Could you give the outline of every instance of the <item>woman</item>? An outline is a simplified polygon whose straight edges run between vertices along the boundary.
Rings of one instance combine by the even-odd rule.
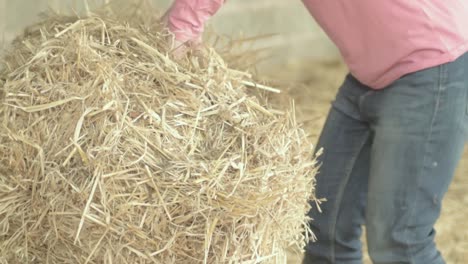
[[[318,238],[317,243],[308,243],[304,263],[363,263],[360,240],[361,225],[366,224],[369,254],[374,263],[407,263],[436,264],[445,263],[434,242],[434,225],[440,214],[441,203],[462,154],[468,127],[468,1],[464,0],[358,0],[354,1],[332,0],[303,0],[305,5],[316,20],[338,47],[350,71],[336,97],[316,148],[325,148],[325,153],[320,159],[322,166],[317,179],[317,196],[328,198],[323,205],[321,214],[315,209],[311,211],[311,227]],[[199,41],[205,22],[223,5],[223,0],[176,0],[168,14],[168,27],[174,33],[177,46]]]

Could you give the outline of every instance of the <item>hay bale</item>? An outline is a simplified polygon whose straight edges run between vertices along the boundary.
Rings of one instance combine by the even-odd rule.
[[[212,49],[204,56],[191,56],[179,62],[172,60],[165,41],[169,34],[160,28],[137,27],[109,18],[90,17],[85,19],[51,18],[30,29],[18,39],[6,58],[4,68],[0,75],[2,99],[0,113],[0,262],[9,263],[283,263],[284,250],[293,244],[301,249],[310,233],[306,226],[306,213],[310,207],[306,200],[313,199],[314,176],[316,168],[305,133],[296,123],[293,111],[282,112],[273,110],[248,93],[253,83],[249,74],[230,69]]]

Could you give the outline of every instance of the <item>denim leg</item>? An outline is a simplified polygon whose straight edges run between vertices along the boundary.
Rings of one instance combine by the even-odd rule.
[[[325,153],[320,159],[322,167],[317,177],[317,196],[329,199],[322,206],[323,214],[314,209],[309,213],[312,218],[311,228],[317,236],[319,242],[307,244],[304,263],[362,263],[359,238],[361,231],[362,215],[366,205],[363,201],[366,196],[365,187],[368,183],[366,215],[367,235],[370,256],[375,264],[405,263],[420,264],[440,264],[445,262],[434,244],[435,231],[433,227],[440,214],[442,199],[448,188],[461,155],[468,131],[468,54],[454,62],[407,75],[382,91],[371,91],[349,76],[338,94],[317,146],[325,148]]]
[[[440,214],[442,199],[447,190],[462,154],[467,132],[468,64],[467,55],[454,62],[405,76],[386,89],[373,93],[366,98],[364,109],[375,133],[371,151],[371,159],[366,216],[367,236],[371,260],[377,264],[404,263],[419,264],[442,264],[444,261],[434,242],[435,232],[433,227]]]
[[[356,83],[349,77],[340,90],[329,114],[317,145],[317,150],[324,148],[324,153],[318,158],[321,166],[317,179],[317,197],[328,199],[320,206],[322,214],[317,209],[313,203],[313,208],[309,214],[313,220],[310,224],[311,229],[317,237],[317,242],[310,242],[307,246],[304,260],[304,264],[337,263],[344,263],[355,264],[362,263],[362,255],[360,238],[361,234],[361,227],[364,223],[364,211],[366,199],[368,172],[369,174],[370,128],[366,123],[358,119],[359,115],[356,107],[358,102],[359,96],[364,90],[356,87]]]

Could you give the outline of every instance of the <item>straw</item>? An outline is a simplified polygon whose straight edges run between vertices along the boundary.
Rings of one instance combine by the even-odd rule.
[[[257,84],[250,73],[232,69],[214,50],[208,48],[202,53],[179,60],[173,59],[168,41],[170,34],[157,23],[150,27],[105,16],[80,19],[52,17],[31,28],[14,42],[14,47],[6,54],[4,69],[1,73],[0,140],[0,263],[283,263],[286,249],[293,244],[299,251],[305,246],[305,237],[312,237],[307,227],[308,200],[314,199],[314,177],[316,169],[311,146],[304,131],[295,121],[292,109],[276,110],[251,93],[253,88],[276,92],[275,88]]]

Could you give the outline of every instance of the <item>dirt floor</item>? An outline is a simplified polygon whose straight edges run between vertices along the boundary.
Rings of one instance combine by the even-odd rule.
[[[275,78],[281,82],[280,85],[289,87],[287,93],[291,97],[295,100],[297,111],[298,120],[303,123],[310,134],[312,142],[315,143],[322,127],[331,102],[346,73],[346,69],[341,62],[324,62],[322,63],[314,63],[304,66],[302,65],[292,66],[280,72],[275,72]],[[468,146],[457,171],[456,176],[444,201],[443,206],[442,215],[436,226],[437,234],[436,240],[439,248],[446,260],[448,264],[463,264],[468,263]],[[301,256],[296,254],[291,254],[287,264],[295,264],[301,262]],[[285,103],[288,100],[284,97],[275,98]],[[372,263],[366,253],[365,263]]]

